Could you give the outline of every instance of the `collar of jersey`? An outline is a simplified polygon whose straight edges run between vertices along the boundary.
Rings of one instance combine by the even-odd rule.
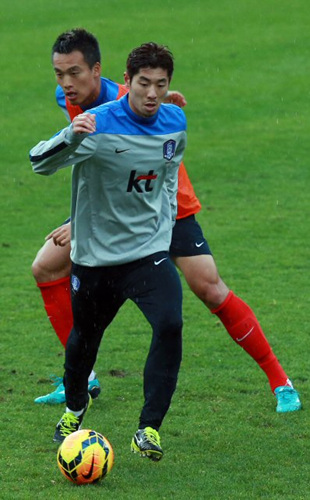
[[[143,117],[133,112],[130,107],[129,104],[128,100],[129,94],[128,94],[123,97],[120,100],[122,106],[127,115],[133,120],[138,123],[152,125],[156,121],[158,116],[159,110],[156,113],[156,114],[150,117]]]

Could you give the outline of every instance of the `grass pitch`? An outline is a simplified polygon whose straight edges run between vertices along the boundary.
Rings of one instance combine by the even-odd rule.
[[[2,110],[0,206],[1,219],[0,264],[1,299],[0,336],[1,424],[0,499],[95,499],[105,497],[119,500],[154,499],[309,499],[309,361],[309,286],[308,273],[309,97],[308,4],[306,0],[287,1],[185,1],[159,0],[155,3],[115,1],[24,2],[3,0],[1,24],[1,68]],[[126,58],[131,48],[151,39],[168,45],[174,53],[176,66],[172,87],[183,92],[187,98],[188,142],[185,163],[203,207],[198,218],[209,241],[223,279],[253,307],[275,351],[301,395],[304,411],[279,416],[265,376],[248,356],[233,343],[220,324],[184,286],[184,357],[177,391],[160,433],[165,456],[158,465],[129,454],[129,447],[142,403],[142,370],[150,339],[149,326],[134,306],[127,303],[106,333],[96,368],[104,389],[84,423],[107,436],[114,448],[117,461],[111,473],[101,484],[78,488],[63,479],[56,465],[56,448],[50,438],[64,408],[35,406],[32,399],[51,390],[48,379],[50,373],[62,374],[63,351],[48,322],[29,267],[47,232],[68,217],[70,202],[70,168],[49,178],[33,175],[28,159],[28,149],[66,124],[54,101],[55,82],[50,62],[51,45],[61,31],[80,25],[97,34],[102,50],[104,75],[121,82]]]

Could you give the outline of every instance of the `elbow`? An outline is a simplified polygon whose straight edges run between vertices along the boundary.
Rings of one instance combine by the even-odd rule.
[[[33,172],[37,174],[44,175],[49,175],[53,173],[54,171],[49,168],[47,168],[45,162],[40,161],[36,160],[30,153],[29,157]]]
[[[44,175],[50,175],[55,171],[51,171],[49,168],[47,171],[46,167],[45,167],[39,163],[37,163],[31,162],[33,172],[37,174]]]
[[[37,174],[43,175],[47,175],[46,176],[53,174],[51,173],[55,173],[53,171],[49,170],[48,171],[42,167],[37,165],[32,165],[33,172]]]

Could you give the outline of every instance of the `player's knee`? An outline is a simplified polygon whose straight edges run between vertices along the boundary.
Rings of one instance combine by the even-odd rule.
[[[37,258],[33,261],[31,268],[31,269],[33,276],[37,283],[44,282],[45,280],[44,278],[46,274],[44,269],[40,263]]]
[[[159,324],[159,330],[162,336],[163,335],[177,336],[181,335],[182,331],[183,323],[182,316],[180,315],[171,315],[171,310],[162,320]]]
[[[222,303],[223,303],[228,294],[229,290],[226,286],[222,286],[221,280],[209,281],[211,280],[205,280],[201,282],[195,287],[194,292],[197,296],[209,309],[213,309],[217,307]]]
[[[51,282],[66,276],[67,272],[66,270],[60,271],[52,268],[51,264],[46,260],[37,257],[33,262],[31,268],[33,276],[37,283],[44,283]]]
[[[57,253],[44,252],[42,249],[37,255],[31,266],[32,273],[37,283],[45,283],[55,281],[66,277],[70,275],[71,269],[71,264],[70,257],[66,258],[66,259],[61,256],[61,259]]]

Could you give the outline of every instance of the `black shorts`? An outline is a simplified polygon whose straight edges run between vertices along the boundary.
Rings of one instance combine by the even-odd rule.
[[[207,241],[204,237],[202,230],[194,215],[190,216],[182,219],[177,219],[172,234],[172,239],[169,252],[171,257],[185,257],[201,255],[213,255]]]

